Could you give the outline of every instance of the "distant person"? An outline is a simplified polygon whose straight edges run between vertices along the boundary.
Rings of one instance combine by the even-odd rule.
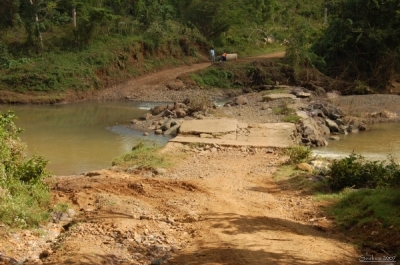
[[[213,47],[211,47],[210,52],[211,62],[214,63],[215,61],[215,52]]]
[[[223,61],[226,61],[226,58],[227,54],[228,53],[224,52],[221,57],[222,62]]]

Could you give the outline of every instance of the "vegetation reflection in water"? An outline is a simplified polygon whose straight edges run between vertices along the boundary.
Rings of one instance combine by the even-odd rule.
[[[130,120],[139,117],[148,111],[139,105],[129,102],[87,102],[64,105],[48,105],[44,106],[32,105],[0,105],[0,111],[13,110],[18,117],[16,124],[24,130],[20,135],[21,140],[28,144],[28,154],[31,155],[37,152],[49,160],[48,169],[57,175],[72,174],[77,174],[88,171],[110,167],[113,159],[118,156],[131,150],[132,146],[143,140],[147,142],[162,145],[168,141],[167,137],[151,135],[144,138],[141,133],[126,127]],[[150,108],[152,104],[145,104],[146,108]]]

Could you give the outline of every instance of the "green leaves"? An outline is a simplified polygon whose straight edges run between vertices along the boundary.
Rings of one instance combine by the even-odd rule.
[[[0,209],[0,221],[14,226],[23,227],[33,226],[47,218],[47,207],[49,206],[50,198],[48,187],[41,181],[49,175],[46,170],[47,161],[42,156],[34,156],[30,159],[26,159],[25,154],[25,145],[19,140],[18,135],[21,131],[13,122],[15,115],[13,112],[0,113]]]
[[[391,159],[387,165],[382,161],[368,161],[362,156],[353,153],[347,157],[333,162],[331,166],[331,170],[330,177],[328,181],[329,186],[334,190],[340,190],[347,187],[354,188],[370,188],[383,187],[387,186],[391,187],[400,185],[400,166]]]
[[[342,0],[331,3],[330,9],[332,16],[328,27],[320,39],[313,45],[312,50],[314,52],[327,63],[326,73],[332,76],[341,76],[348,80],[352,80],[356,79],[365,81],[369,85],[378,89],[385,88],[388,82],[400,68],[400,58],[398,52],[400,45],[400,19],[399,15],[400,7],[397,0]]]

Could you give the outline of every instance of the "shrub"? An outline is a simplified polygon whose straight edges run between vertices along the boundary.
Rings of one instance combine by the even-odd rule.
[[[310,147],[302,146],[294,146],[285,150],[285,154],[289,156],[289,163],[294,164],[305,162],[311,157],[312,151]]]
[[[166,157],[159,153],[160,148],[153,146],[147,146],[141,142],[133,147],[132,151],[117,158],[112,162],[112,166],[120,166],[126,168],[134,167],[138,169],[153,169],[159,167],[165,167],[169,166],[170,162]]]
[[[352,153],[347,157],[339,160],[335,160],[331,165],[331,173],[328,182],[332,190],[340,190],[346,187],[359,188],[372,188],[388,186],[399,186],[400,182],[400,166],[391,159],[390,158],[389,163],[385,164],[384,161],[366,161],[363,156]]]
[[[13,122],[15,116],[12,112],[0,113],[0,209],[0,221],[9,225],[19,227],[28,227],[35,226],[48,218],[48,208],[50,201],[50,196],[48,188],[41,180],[49,176],[46,170],[47,161],[42,156],[34,156],[28,160],[25,156],[26,146],[19,140],[18,135],[21,131]]]

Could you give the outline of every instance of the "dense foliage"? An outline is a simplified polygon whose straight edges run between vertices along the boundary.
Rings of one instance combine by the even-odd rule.
[[[361,155],[352,154],[347,157],[339,160],[336,160],[332,163],[330,177],[328,181],[329,186],[334,190],[337,191],[347,187],[359,189],[360,188],[394,187],[400,187],[400,166],[392,159],[390,159],[388,164],[383,161],[368,161]]]
[[[332,77],[350,80],[357,80],[376,88],[385,88],[390,80],[392,80],[395,74],[400,68],[400,2],[397,0],[337,0],[335,1],[329,1],[330,22],[320,39],[314,43],[312,50],[326,63],[325,67],[319,68]]]
[[[80,91],[100,88],[141,74],[166,64],[172,65],[194,61],[207,54],[210,46],[214,46],[217,53],[228,52],[238,52],[242,56],[259,52],[270,44],[266,44],[266,40],[273,40],[279,44],[289,37],[292,26],[299,17],[311,24],[322,26],[323,17],[322,0],[310,2],[303,0],[280,1],[274,0],[223,0],[219,1],[201,0],[130,0],[126,1],[112,0],[93,1],[89,0],[0,0],[0,89],[21,92],[31,91],[48,93],[54,91],[55,101],[65,89]]]
[[[47,186],[41,181],[48,176],[46,169],[47,161],[39,156],[35,156],[29,159],[25,157],[25,145],[19,140],[18,135],[21,131],[13,122],[14,114],[10,112],[5,113],[0,113],[0,222],[6,223],[13,226],[24,227],[36,225],[41,221],[47,218],[48,215],[47,210],[49,205],[50,197]]]

